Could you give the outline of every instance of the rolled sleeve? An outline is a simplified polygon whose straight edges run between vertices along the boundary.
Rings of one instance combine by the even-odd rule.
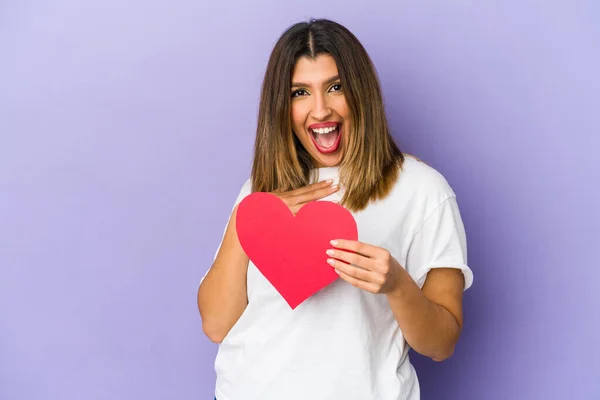
[[[462,271],[465,280],[464,291],[472,285],[473,279],[473,272],[467,264],[467,247],[465,230],[457,202],[456,196],[450,196],[443,201],[433,210],[426,217],[414,236],[408,249],[406,265],[406,269],[421,289],[424,285],[428,272],[435,268],[456,268]]]

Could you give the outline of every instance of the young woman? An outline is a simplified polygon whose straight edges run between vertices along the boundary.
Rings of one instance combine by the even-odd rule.
[[[218,400],[419,400],[419,383],[408,356],[409,348],[440,362],[452,354],[462,329],[462,294],[472,283],[472,272],[467,265],[465,233],[454,192],[439,172],[399,150],[389,132],[378,78],[368,54],[354,35],[341,25],[326,19],[294,24],[280,38],[272,52],[263,82],[251,178],[243,185],[216,256],[198,291],[198,304],[205,334],[220,347],[215,363],[217,378],[215,394]],[[336,201],[352,212],[358,226],[359,241],[333,240],[328,263],[341,277],[292,310],[243,252],[237,237],[235,222],[237,205],[248,193],[273,192],[295,213],[304,205],[315,200]]]

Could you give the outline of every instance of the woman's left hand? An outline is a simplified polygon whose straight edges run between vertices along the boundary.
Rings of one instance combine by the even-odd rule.
[[[406,272],[398,262],[386,249],[357,241],[345,240],[332,240],[331,243],[334,248],[327,250],[327,254],[330,258],[327,261],[335,270],[342,279],[356,287],[374,293],[389,293],[394,291],[398,288],[400,280],[406,276]]]

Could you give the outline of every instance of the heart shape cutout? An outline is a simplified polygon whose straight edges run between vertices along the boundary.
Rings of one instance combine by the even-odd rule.
[[[251,261],[287,302],[293,310],[305,300],[340,277],[327,262],[326,250],[332,248],[330,241],[334,239],[358,240],[357,224],[351,213],[343,207],[328,201],[313,201],[303,206],[295,216],[284,202],[271,193],[256,192],[245,197],[238,206],[236,220],[236,229],[241,246]]]

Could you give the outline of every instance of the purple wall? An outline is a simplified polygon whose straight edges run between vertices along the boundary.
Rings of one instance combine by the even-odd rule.
[[[485,2],[359,1],[246,2],[173,0],[13,1],[0,3],[0,396],[1,400],[212,399],[216,347],[203,336],[195,299],[198,282],[210,264],[236,194],[249,173],[260,82],[273,43],[289,24],[312,16],[336,19],[354,32],[369,50],[381,77],[392,127],[402,149],[419,156],[446,175],[457,193],[468,235],[469,259],[476,281],[465,297],[466,327],[456,354],[441,365],[415,356],[424,399],[600,399],[598,326],[600,311],[598,245],[600,169],[594,160],[600,143],[600,9],[590,1],[537,2],[497,0]]]

